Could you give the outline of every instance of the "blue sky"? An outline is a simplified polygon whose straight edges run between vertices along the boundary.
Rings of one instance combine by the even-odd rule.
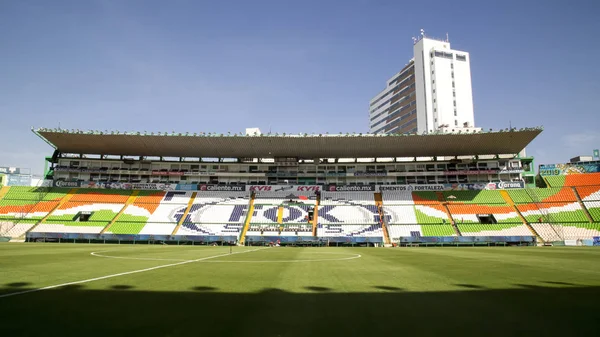
[[[412,56],[412,39],[422,27],[430,36],[449,36],[453,48],[470,51],[476,126],[487,128],[525,127],[543,125],[546,131],[530,145],[527,153],[536,157],[538,164],[568,161],[571,156],[590,153],[600,146],[600,67],[596,66],[600,51],[600,1],[429,1],[420,3],[389,0],[359,1],[204,1],[185,0],[163,1],[98,0],[44,1],[0,1],[0,166],[30,167],[36,174],[43,170],[43,157],[53,150],[29,131],[31,126],[89,129],[131,131],[238,132],[249,126],[280,132],[368,132],[368,102]]]

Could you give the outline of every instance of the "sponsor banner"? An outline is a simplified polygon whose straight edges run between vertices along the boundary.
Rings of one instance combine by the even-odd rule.
[[[347,176],[363,177],[378,176],[387,176],[387,173],[385,172],[356,172],[352,173],[347,173]]]
[[[593,239],[581,239],[581,244],[584,246],[591,246],[595,245],[592,243],[594,243]]]
[[[107,170],[101,170],[98,168],[80,168],[62,167],[54,167],[54,171],[75,172],[96,172],[105,173],[109,171],[111,171],[111,169]],[[114,171],[119,171],[118,169],[114,169]]]
[[[66,188],[77,188],[81,186],[80,182],[62,181],[53,181],[52,185],[53,187]]]
[[[0,167],[0,173],[5,174],[20,174],[20,168],[10,167]]]
[[[193,191],[198,189],[198,185],[196,184],[177,184],[176,186],[176,190],[182,190],[189,191]]]
[[[32,180],[31,175],[25,175],[9,174],[7,175],[6,176],[6,185],[9,186],[31,186],[31,184]]]
[[[600,237],[593,237],[593,246],[600,246]]]
[[[176,184],[154,183],[130,183],[131,189],[150,190],[162,190],[164,191],[175,190],[177,186]]]
[[[539,171],[540,175],[544,176],[559,175],[579,174],[586,173],[595,173],[600,172],[600,164],[575,164],[568,163],[564,164],[558,164],[544,165],[540,165]]]
[[[443,176],[445,172],[441,171],[428,171],[426,172],[389,172],[388,171],[387,176],[418,176],[416,177],[423,176]]]
[[[184,174],[184,172],[180,172],[164,171],[152,171],[151,173],[152,175],[163,176],[183,176]]]
[[[442,184],[426,184],[420,185],[414,184],[416,185],[383,185],[377,186],[377,191],[383,192],[384,191],[440,191],[445,190],[445,186]]]
[[[487,185],[487,183],[454,183],[452,184],[444,184],[445,190],[452,191],[473,190],[482,190],[486,189]]]
[[[314,192],[321,191],[321,185],[246,185],[246,191],[265,192]]]
[[[271,236],[267,235],[255,236],[246,236],[245,241],[248,242],[260,242],[262,243],[267,242],[271,242],[275,243],[278,242],[283,244],[288,243],[296,243],[300,242],[307,243],[320,243],[324,244],[326,242],[324,238],[320,238],[311,236],[297,236],[292,232],[282,232],[281,236]]]
[[[515,174],[522,173],[525,171],[522,169],[503,169],[498,172],[500,174]]]
[[[401,237],[397,240],[402,243],[422,243],[445,244],[468,243],[497,242],[496,243],[510,242],[517,243],[524,242],[535,243],[535,237],[531,236],[472,236],[452,237],[448,236],[444,237],[412,237]]]
[[[232,191],[230,192],[246,191],[246,185],[227,185],[205,184],[199,184],[201,185],[196,185],[199,191]]]
[[[490,174],[496,174],[500,171],[494,170],[461,170],[457,171],[444,171],[444,175],[471,175]]]
[[[344,177],[348,175],[346,173],[334,172],[328,172],[330,173],[325,173],[325,176],[332,177]]]
[[[565,246],[578,246],[578,240],[572,239],[566,239],[568,240],[564,240]]]
[[[520,189],[525,188],[525,183],[521,181],[516,181],[514,182],[496,182],[488,183],[486,187],[486,189],[490,190],[503,189]]]
[[[373,191],[373,192],[377,190],[377,187],[374,185],[327,185],[325,189],[326,191],[331,192],[350,192]]]
[[[185,173],[182,175],[188,176],[208,176],[212,174],[208,172],[184,172]]]
[[[237,236],[210,236],[188,235],[175,235],[171,236],[165,235],[139,235],[117,234],[96,234],[74,233],[52,233],[32,232],[26,234],[26,237],[31,240],[42,239],[71,240],[76,239],[83,240],[102,240],[125,241],[179,241],[210,242],[226,242],[233,243],[237,242]]]
[[[124,183],[114,182],[110,183],[98,182],[89,181],[91,182],[78,183],[79,185],[78,187],[86,188],[107,189],[123,189],[128,190],[132,189],[139,190],[156,190],[169,191],[177,189],[177,184],[153,183]],[[73,183],[71,182],[59,182],[62,183]],[[74,186],[63,186],[66,187],[76,187]]]

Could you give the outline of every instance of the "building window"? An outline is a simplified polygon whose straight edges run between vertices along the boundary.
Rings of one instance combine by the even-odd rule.
[[[456,97],[455,91],[453,91],[453,97]]]
[[[436,119],[435,117],[434,122],[437,123],[437,118]]]
[[[455,99],[453,103],[454,105],[456,108],[456,103]]]
[[[454,78],[454,72],[452,72],[451,75],[452,78]]]
[[[434,70],[431,71],[432,75],[434,74]]]
[[[437,108],[434,108],[434,112],[437,112]]]
[[[459,121],[455,120],[455,126],[458,126],[458,122]]]
[[[434,103],[436,103],[436,99],[434,97],[433,102]]]
[[[454,112],[454,116],[457,116],[457,111],[455,108]]]
[[[457,54],[456,57],[457,60],[462,61],[466,61],[466,55],[461,55]]]
[[[451,63],[451,69],[453,69],[453,63]]]
[[[452,85],[452,87],[455,88],[455,83],[453,80]]]

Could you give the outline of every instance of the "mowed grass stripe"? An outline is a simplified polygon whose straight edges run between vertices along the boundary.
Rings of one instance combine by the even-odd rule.
[[[0,298],[0,317],[11,324],[3,325],[3,334],[10,336],[37,336],[52,332],[53,327],[68,327],[60,330],[61,336],[80,336],[83,330],[86,336],[176,336],[199,335],[222,336],[263,336],[412,335],[504,336],[508,335],[579,336],[596,334],[597,299],[600,295],[600,277],[588,271],[596,269],[600,250],[575,247],[545,249],[511,247],[501,248],[276,248],[229,256],[229,247],[197,247],[100,245],[0,244],[0,289],[4,292],[22,291],[37,287],[14,278],[9,282],[5,278],[28,266],[35,266],[40,282],[47,282],[69,269],[83,275],[125,266],[136,267],[152,265],[153,261],[107,259],[89,255],[90,251],[113,250],[112,254],[134,257],[148,256],[185,259],[221,251],[224,255],[213,260],[249,259],[298,260],[316,256],[360,254],[362,258],[344,261],[281,263],[211,263],[200,261],[37,292],[28,295]],[[563,269],[545,268],[544,264],[558,264]],[[65,266],[53,265],[54,260],[65,260]],[[254,248],[233,247],[234,253]]]
[[[92,251],[104,248],[123,255],[134,254],[164,254],[170,256],[185,256],[187,260],[195,260],[218,255],[225,255],[229,253],[229,247],[196,247],[191,250],[183,246],[178,247],[109,245],[59,244],[21,244],[9,243],[0,245],[0,252],[5,253],[0,261],[0,295],[15,291],[10,285],[18,285],[18,289],[25,287],[34,289],[101,277],[107,275],[127,273],[133,270],[146,269],[168,264],[164,261],[113,259],[103,258],[90,255]],[[250,250],[242,248],[239,253]]]

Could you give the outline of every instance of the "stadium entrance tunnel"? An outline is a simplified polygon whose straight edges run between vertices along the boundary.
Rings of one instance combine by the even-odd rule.
[[[292,293],[271,287],[255,293],[227,293],[200,284],[182,292],[172,291],[156,292],[140,291],[132,284],[118,284],[105,290],[91,290],[88,285],[69,286],[16,296],[0,298],[0,316],[3,322],[2,336],[39,336],[53,334],[64,336],[307,336],[397,336],[443,335],[478,336],[592,336],[597,334],[597,300],[600,296],[600,287],[568,286],[561,285],[532,287],[525,285],[517,289],[490,290],[464,285],[465,290],[437,292],[410,292],[378,285],[373,286],[373,292],[349,293],[316,285],[306,285],[306,292]],[[0,293],[27,290],[22,284],[0,285]]]

